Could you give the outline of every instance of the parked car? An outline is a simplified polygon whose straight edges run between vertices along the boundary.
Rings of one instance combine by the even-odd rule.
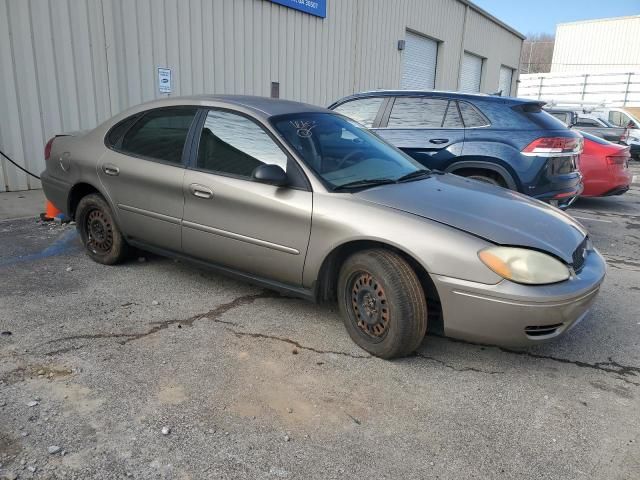
[[[613,107],[602,109],[602,111],[607,117],[609,122],[616,126],[627,128],[628,132],[628,136],[626,143],[630,148],[630,155],[637,160],[640,160],[640,107]]]
[[[546,111],[563,122],[570,128],[578,129],[612,142],[619,143],[625,143],[628,137],[628,129],[624,127],[618,127],[611,124],[606,120],[594,114],[580,113],[577,111],[569,109],[551,108],[545,108]]]
[[[579,164],[583,177],[584,189],[581,196],[592,197],[620,195],[629,190],[632,176],[628,168],[628,163],[630,158],[629,147],[613,143],[591,134],[580,130],[584,138],[584,148],[580,158]]]
[[[472,341],[512,345],[537,343],[560,335],[585,316],[605,276],[605,264],[581,225],[557,209],[511,191],[457,176],[431,171],[350,119],[326,109],[288,101],[242,96],[200,96],[157,100],[125,111],[88,133],[55,137],[46,144],[46,169],[41,176],[46,197],[76,221],[81,240],[92,260],[108,265],[125,260],[129,246],[187,260],[275,289],[318,301],[337,301],[350,337],[364,349],[385,359],[410,354],[420,345],[427,330]]]
[[[580,135],[566,128],[564,124],[542,110],[542,102],[505,97],[447,92],[394,90],[366,92],[346,97],[332,104],[329,108],[355,119],[410,155],[426,167],[452,173],[514,190],[563,208],[568,207],[582,191],[581,178],[576,161],[582,147],[582,139]]]

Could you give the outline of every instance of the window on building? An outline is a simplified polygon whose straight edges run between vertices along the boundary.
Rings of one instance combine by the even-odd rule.
[[[486,126],[490,124],[486,117],[476,108],[468,102],[458,102],[459,107],[461,112],[463,121],[466,128],[470,128]]]
[[[333,110],[340,113],[355,120],[368,128],[372,127],[380,107],[384,100],[382,97],[377,97],[373,98],[368,98],[353,100],[340,105]]]
[[[119,150],[124,153],[167,162],[175,164],[181,164],[184,145],[192,122],[198,108],[168,108],[153,110],[147,113],[129,129],[123,138]]]
[[[416,97],[398,97],[395,101],[388,122],[388,128],[441,128],[442,126],[449,102],[445,99],[424,98]]]
[[[198,168],[218,173],[250,178],[255,168],[264,164],[275,164],[287,171],[288,157],[267,133],[255,122],[241,115],[224,111],[210,110],[207,115],[200,138],[197,164]]]

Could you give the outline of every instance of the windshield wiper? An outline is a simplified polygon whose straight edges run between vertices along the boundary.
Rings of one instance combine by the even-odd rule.
[[[431,170],[424,169],[420,169],[409,173],[403,176],[400,177],[395,181],[399,183],[416,179],[423,177],[430,176],[432,172],[431,171]]]
[[[334,187],[332,191],[336,191],[343,190],[353,188],[362,188],[371,187],[379,185],[389,184],[396,183],[396,181],[392,179],[386,178],[380,178],[376,179],[362,179],[350,182]]]

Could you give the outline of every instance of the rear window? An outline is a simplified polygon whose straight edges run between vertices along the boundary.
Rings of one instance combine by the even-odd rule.
[[[523,104],[512,107],[512,109],[520,113],[530,121],[540,128],[545,129],[559,129],[557,130],[567,129],[567,125],[547,112],[543,110],[539,104],[535,103],[528,104]]]

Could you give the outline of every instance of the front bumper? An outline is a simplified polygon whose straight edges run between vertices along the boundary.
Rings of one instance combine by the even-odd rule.
[[[568,280],[557,284],[537,286],[523,285],[504,280],[493,286],[439,275],[433,277],[440,298],[443,314],[445,335],[473,342],[510,346],[522,346],[534,344],[557,337],[568,330],[585,317],[598,292],[606,273],[606,263],[596,249],[589,251],[583,267],[579,274]]]

